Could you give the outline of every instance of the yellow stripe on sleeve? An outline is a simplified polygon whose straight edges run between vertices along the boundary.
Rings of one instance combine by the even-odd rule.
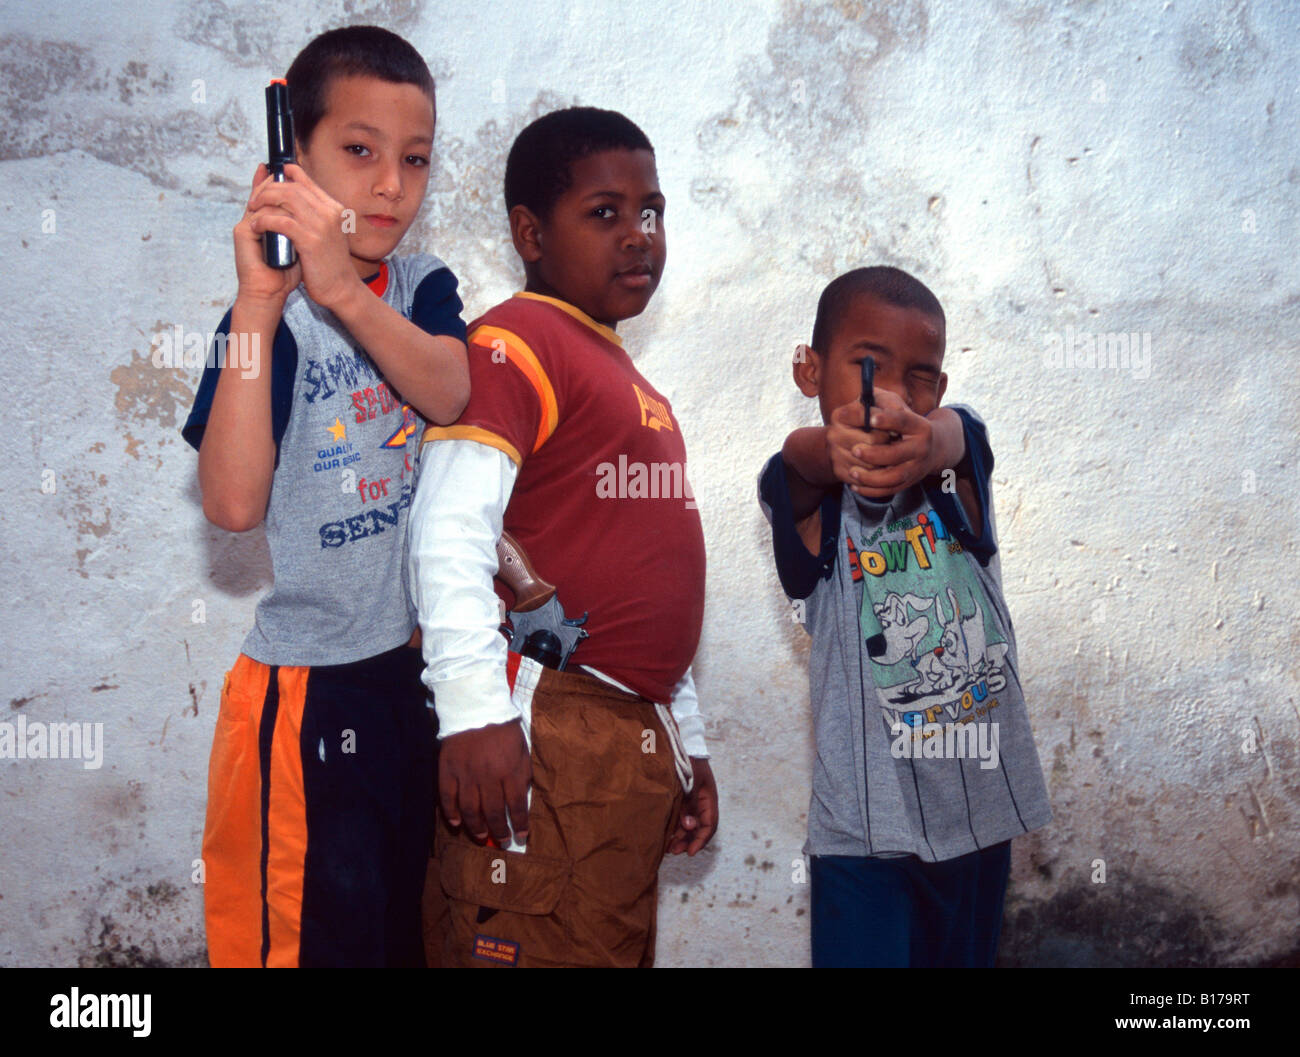
[[[468,439],[504,452],[518,468],[522,463],[522,459],[517,449],[507,440],[481,427],[469,425],[454,425],[449,427],[429,426],[421,437],[421,446],[433,440]]]
[[[542,414],[532,452],[536,452],[554,432],[558,424],[558,407],[553,387],[537,356],[525,341],[512,332],[495,326],[480,326],[470,336],[470,341],[483,347],[490,347],[494,353],[501,352],[522,372],[534,389],[538,397]]]

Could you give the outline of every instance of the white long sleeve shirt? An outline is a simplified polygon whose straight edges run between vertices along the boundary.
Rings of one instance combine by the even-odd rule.
[[[408,521],[410,587],[419,615],[426,667],[422,677],[435,702],[441,738],[492,724],[511,722],[521,716],[512,702],[506,674],[507,642],[498,629],[503,617],[492,582],[498,568],[496,544],[502,532],[504,514],[518,471],[505,452],[470,439],[443,439],[430,442],[422,452],[419,477]],[[707,757],[703,719],[690,669],[673,691],[671,708],[689,756]],[[627,691],[626,687],[600,672],[583,668],[591,674]]]

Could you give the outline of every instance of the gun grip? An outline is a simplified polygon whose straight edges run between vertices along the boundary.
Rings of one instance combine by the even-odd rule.
[[[503,532],[496,545],[499,566],[497,575],[515,594],[514,612],[530,612],[546,604],[556,593],[555,587],[540,578],[533,567],[525,551],[508,532]]]

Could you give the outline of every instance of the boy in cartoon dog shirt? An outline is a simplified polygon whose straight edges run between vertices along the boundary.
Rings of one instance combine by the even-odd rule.
[[[946,322],[939,302],[922,283],[895,268],[854,270],[829,283],[819,302],[811,349],[794,363],[794,380],[803,393],[819,400],[825,427],[795,430],[760,475],[759,500],[771,523],[777,568],[784,591],[806,608],[816,749],[807,851],[811,856],[813,966],[992,966],[996,952],[1010,859],[1010,838],[1047,824],[1051,813],[1021,691],[1014,635],[1002,595],[989,484],[993,460],[982,421],[967,408],[939,408],[948,380],[942,369]],[[861,362],[868,356],[875,362],[875,405],[866,424],[861,399]]]

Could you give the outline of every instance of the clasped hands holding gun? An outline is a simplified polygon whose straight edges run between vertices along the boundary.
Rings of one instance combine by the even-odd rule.
[[[299,165],[290,162],[283,167],[289,181],[279,182],[264,163],[258,166],[244,215],[234,229],[235,256],[241,295],[251,300],[273,302],[280,308],[300,282],[316,303],[332,309],[365,288],[352,263],[345,227],[345,208],[317,185]],[[264,258],[264,238],[269,233],[288,235],[298,252],[292,264],[284,268],[267,267]]]
[[[962,450],[960,423],[955,423],[956,435],[940,430],[930,418],[914,413],[904,399],[887,389],[874,388],[870,406],[856,400],[833,410],[825,434],[825,453],[836,481],[846,484],[857,494],[877,500],[885,499],[933,475],[937,468],[952,460],[942,454],[956,443],[959,457]]]

